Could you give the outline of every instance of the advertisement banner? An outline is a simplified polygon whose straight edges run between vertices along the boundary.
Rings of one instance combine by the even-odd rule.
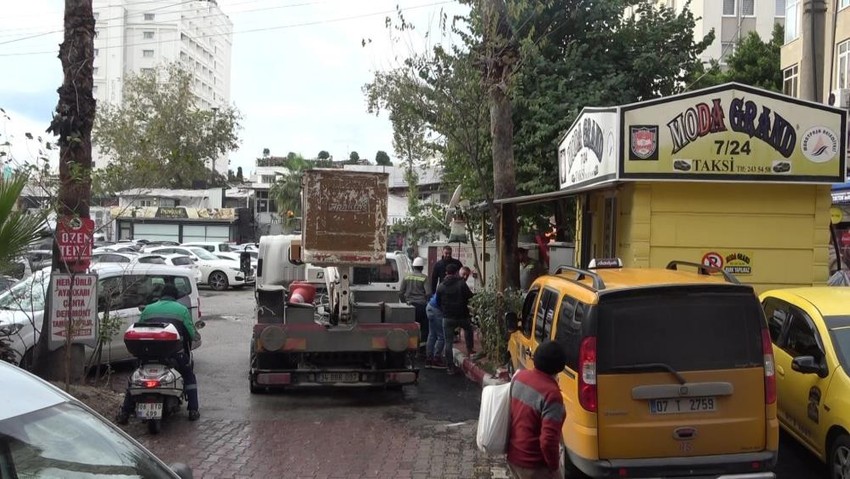
[[[734,275],[752,275],[752,261],[753,255],[752,251],[745,251],[713,250],[707,251],[702,255],[701,263],[704,265],[719,268]]]
[[[50,350],[55,349],[65,344],[67,336],[71,334],[73,343],[80,343],[95,347],[97,342],[98,327],[97,316],[97,275],[91,274],[79,274],[73,275],[62,273],[52,273],[51,277],[50,326]]]
[[[752,181],[827,183],[843,182],[845,177],[846,117],[844,112],[824,105],[806,102],[737,84],[729,84],[708,90],[621,107],[620,179]]]
[[[617,162],[617,126],[618,116],[615,109],[595,109],[585,108],[567,132],[559,146],[559,181],[561,190],[579,188],[615,179]]]

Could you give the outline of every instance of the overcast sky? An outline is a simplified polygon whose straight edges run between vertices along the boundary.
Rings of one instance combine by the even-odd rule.
[[[313,158],[320,150],[328,150],[336,159],[346,158],[352,150],[373,161],[377,150],[385,150],[393,157],[390,126],[385,114],[378,118],[367,113],[362,86],[371,80],[375,71],[388,69],[399,63],[412,50],[419,51],[441,40],[438,25],[441,11],[450,15],[464,13],[466,8],[452,1],[428,0],[217,0],[234,24],[231,99],[244,116],[241,148],[231,155],[231,169],[241,165],[247,174],[254,169],[254,160],[266,147],[279,156],[294,151]],[[58,98],[56,91],[62,80],[61,64],[56,56],[61,38],[63,0],[5,1],[0,19],[0,105],[10,118],[0,117],[0,134],[13,143],[15,157],[25,160],[33,156],[39,146],[23,136],[25,132],[43,136]],[[395,5],[400,6],[407,20],[417,26],[416,34],[407,35],[398,43],[392,43],[384,21],[388,15],[395,19]],[[244,31],[266,29],[259,32]]]

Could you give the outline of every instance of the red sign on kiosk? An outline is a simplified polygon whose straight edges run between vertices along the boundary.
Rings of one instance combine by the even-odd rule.
[[[60,261],[68,265],[69,270],[73,272],[83,272],[87,270],[90,265],[92,253],[94,225],[94,221],[89,218],[63,217],[57,223],[56,235],[60,258]]]

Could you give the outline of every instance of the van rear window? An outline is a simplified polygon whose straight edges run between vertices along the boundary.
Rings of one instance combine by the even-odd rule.
[[[756,297],[751,290],[739,288],[668,287],[631,291],[601,296],[597,318],[598,366],[601,374],[613,369],[643,364],[663,363],[678,371],[688,371],[754,367],[763,364],[761,341],[763,314]]]

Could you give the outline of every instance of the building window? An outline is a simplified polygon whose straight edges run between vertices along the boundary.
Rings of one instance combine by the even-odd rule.
[[[785,16],[785,11],[786,1],[784,0],[776,0],[775,3],[775,16],[778,17],[784,18]]]
[[[147,31],[143,32],[143,38],[146,39],[153,39],[154,37],[154,32],[152,31]]]
[[[94,12],[93,15],[94,19],[97,20],[99,19],[99,12]]]
[[[261,175],[261,180],[260,182],[264,184],[274,184],[276,180],[276,176],[274,175]]]
[[[96,94],[97,94],[98,88],[97,84],[92,87],[92,91],[93,95]]]
[[[839,0],[839,9],[844,8],[850,6],[850,0]]]
[[[142,200],[138,200],[138,206],[145,207],[151,207],[155,206],[155,200],[153,199],[140,199]]]
[[[742,16],[751,17],[755,15],[754,10],[754,6],[755,0],[741,0],[741,7],[742,13],[741,11]]]
[[[140,72],[142,75],[150,75],[154,73],[154,69],[152,68],[142,68],[141,67]]]
[[[736,5],[738,0],[723,0],[723,5],[722,16],[736,16]]]
[[[836,84],[838,88],[848,88],[848,80],[850,80],[850,40],[843,42],[838,45],[836,62],[837,70],[837,78]]]
[[[98,57],[99,53],[99,49],[98,48],[94,48],[93,51],[94,57]]]
[[[798,97],[798,90],[799,74],[798,65],[794,65],[784,70],[783,71],[783,94],[794,97]]]
[[[159,202],[159,206],[162,207],[175,207],[179,206],[179,202],[177,200],[173,199],[165,198],[161,198]]]
[[[99,69],[99,67],[93,67],[93,76],[94,76],[98,75]]]
[[[152,58],[154,55],[154,50],[143,50],[143,57],[148,58]]]
[[[736,43],[734,42],[721,42],[721,51],[720,64],[726,64],[728,57],[735,53]]]
[[[155,14],[151,13],[145,13],[144,16],[144,20],[147,21],[153,21],[155,18]]]
[[[785,10],[785,22],[784,26],[785,36],[785,43],[788,43],[798,38],[799,32],[798,33],[799,23],[798,15],[799,13],[799,0],[787,0]]]

